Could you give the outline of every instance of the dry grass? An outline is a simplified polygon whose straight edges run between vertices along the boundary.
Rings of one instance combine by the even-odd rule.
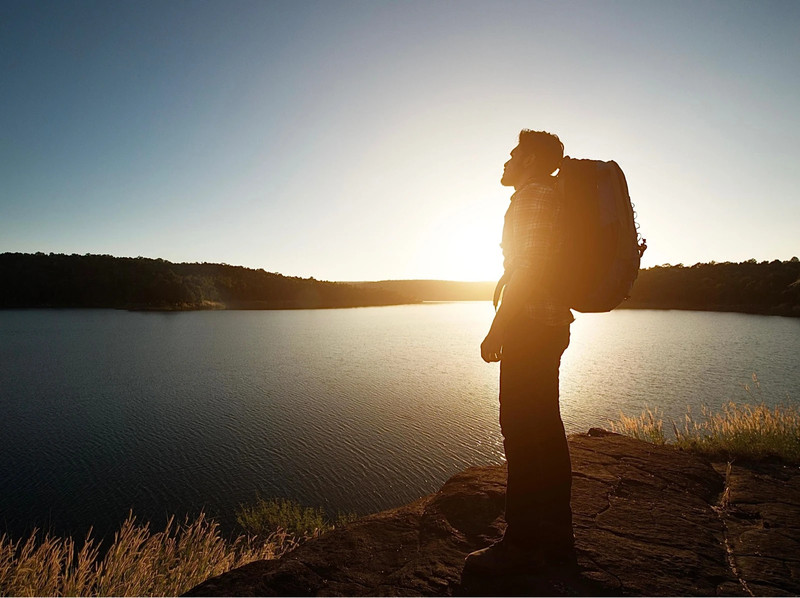
[[[731,402],[723,406],[722,413],[713,413],[706,407],[702,408],[701,421],[696,421],[687,413],[682,429],[673,423],[673,428],[676,438],[675,444],[681,448],[706,455],[713,459],[730,459],[757,460],[776,459],[791,463],[800,463],[800,412],[797,407],[777,406],[771,409],[765,405],[738,404]]]
[[[297,541],[292,535],[279,531],[262,540],[241,536],[232,541],[227,541],[221,537],[218,524],[201,514],[196,520],[178,526],[171,518],[162,532],[152,533],[147,525],[138,524],[131,513],[123,524],[103,558],[99,559],[99,545],[88,535],[80,550],[71,538],[64,539],[46,535],[40,540],[36,531],[25,541],[13,541],[5,536],[0,537],[0,596],[178,596],[206,579],[255,560],[276,558],[296,545]]]
[[[667,441],[663,431],[663,419],[659,409],[652,410],[648,408],[642,414],[637,417],[630,417],[621,412],[619,420],[609,422],[613,431],[622,434],[655,444],[662,445]]]
[[[756,461],[774,459],[794,464],[800,463],[800,410],[795,406],[770,408],[763,404],[752,405],[730,402],[723,406],[721,412],[715,413],[704,406],[699,419],[687,412],[681,427],[672,420],[671,425],[675,440],[668,442],[679,448],[701,454],[715,460],[739,460]],[[667,443],[663,429],[663,421],[659,411],[648,411],[638,417],[629,417],[621,414],[619,421],[610,423],[613,431],[658,444]]]

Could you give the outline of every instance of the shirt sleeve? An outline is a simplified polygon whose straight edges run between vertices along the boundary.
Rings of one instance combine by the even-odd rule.
[[[509,272],[513,267],[514,259],[514,244],[513,240],[514,228],[513,220],[514,214],[514,202],[512,201],[505,214],[502,235],[502,240],[500,244],[504,260],[503,265],[505,272]]]
[[[547,266],[555,256],[558,241],[556,237],[561,208],[555,192],[549,188],[536,186],[522,190],[512,202],[513,214],[512,218],[514,243],[513,264],[514,269],[526,269],[540,282]]]

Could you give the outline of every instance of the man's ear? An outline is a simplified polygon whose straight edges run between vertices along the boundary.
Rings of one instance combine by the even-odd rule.
[[[531,170],[536,161],[536,155],[532,153],[523,159],[523,166],[526,171]]]

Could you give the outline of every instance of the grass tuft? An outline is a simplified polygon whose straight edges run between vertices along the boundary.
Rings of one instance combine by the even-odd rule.
[[[620,420],[610,422],[613,431],[622,434],[630,436],[648,442],[659,445],[665,444],[666,440],[663,430],[663,418],[660,412],[657,408],[652,410],[648,408],[642,414],[637,417],[630,417],[620,412]]]
[[[277,498],[267,499],[259,498],[254,504],[241,506],[236,513],[237,522],[247,534],[257,537],[265,537],[278,531],[283,530],[300,538],[315,536],[356,519],[356,515],[352,513],[339,513],[335,518],[330,518],[322,508],[303,506],[293,500]]]
[[[152,596],[179,595],[205,580],[252,561],[276,558],[294,546],[294,538],[280,530],[260,539],[242,535],[229,542],[221,537],[218,524],[201,513],[194,521],[185,520],[180,526],[171,517],[163,531],[152,533],[146,524],[139,524],[131,513],[124,522],[103,558],[99,559],[99,546],[89,533],[79,550],[71,538],[59,538],[34,532],[24,541],[13,541],[4,534],[0,539],[0,596]]]
[[[671,422],[675,440],[669,443],[679,448],[703,455],[713,460],[739,460],[752,461],[777,460],[793,464],[800,464],[800,411],[796,406],[768,408],[764,403],[754,405],[729,402],[717,414],[704,406],[699,418],[695,418],[690,411],[686,414],[682,425]],[[667,443],[663,430],[663,422],[659,413],[648,411],[637,417],[629,417],[621,414],[619,421],[610,423],[613,431],[658,444]]]

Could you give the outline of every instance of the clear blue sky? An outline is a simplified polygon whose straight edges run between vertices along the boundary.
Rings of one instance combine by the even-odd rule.
[[[402,278],[494,279],[500,272],[499,236],[510,191],[498,185],[503,164],[520,128],[547,129],[560,135],[571,156],[617,160],[626,172],[642,230],[650,246],[643,264],[785,259],[800,254],[800,2],[610,2],[378,2],[159,1],[111,2],[12,2],[0,1],[0,251],[90,253],[229,263],[330,280]]]

